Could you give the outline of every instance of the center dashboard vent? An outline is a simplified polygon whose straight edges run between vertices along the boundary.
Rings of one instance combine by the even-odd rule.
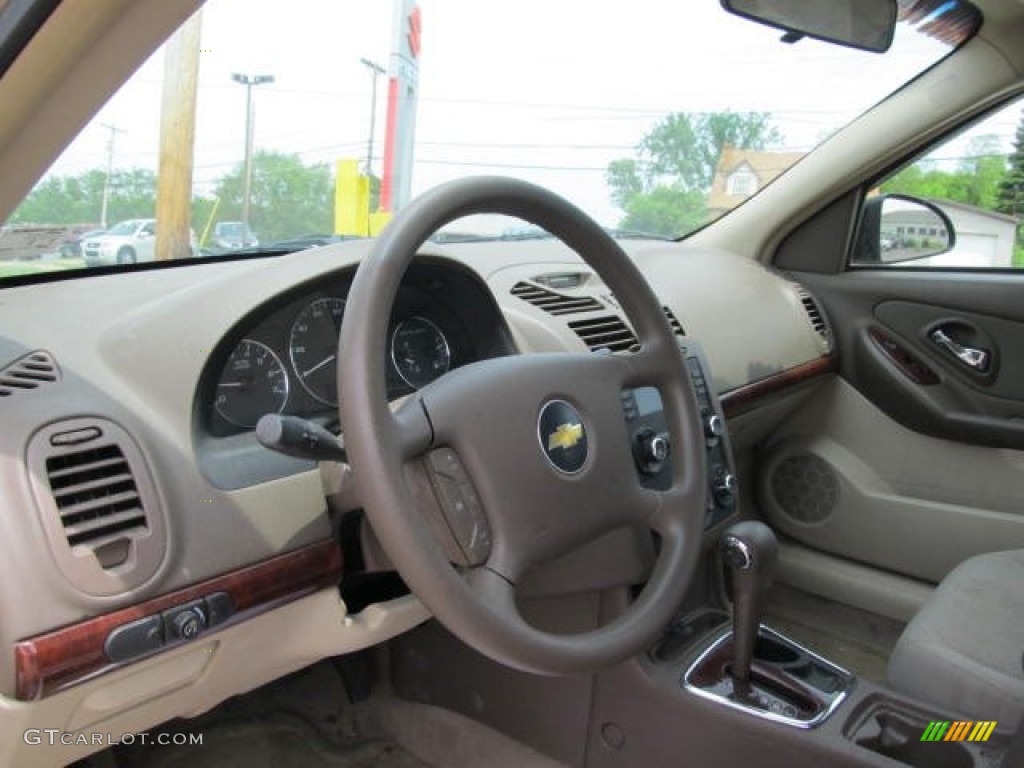
[[[59,370],[53,357],[47,352],[40,350],[31,353],[22,357],[0,370],[0,397],[8,397],[18,393],[36,389],[43,385],[57,382],[59,378]]]
[[[541,309],[549,314],[556,316],[575,314],[603,309],[603,305],[596,299],[588,296],[576,297],[558,293],[525,281],[520,281],[510,290],[511,294]]]
[[[639,345],[635,334],[622,318],[616,315],[605,315],[600,317],[584,319],[569,322],[569,326],[592,351],[606,349],[614,352],[635,351]],[[674,334],[680,337],[685,336],[685,332],[680,322],[668,307],[663,307],[667,319]]]
[[[66,420],[46,426],[34,435],[28,447],[28,470],[52,553],[68,581],[80,591],[95,595],[116,595],[141,584],[152,576],[163,559],[166,546],[165,523],[151,476],[140,449],[124,429],[109,420],[91,417]]]

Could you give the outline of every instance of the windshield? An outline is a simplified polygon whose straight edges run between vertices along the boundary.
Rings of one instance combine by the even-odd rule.
[[[715,0],[634,0],[629,4],[530,0],[498,6],[476,0],[434,0],[352,3],[323,0],[276,0],[210,0],[95,116],[9,218],[0,237],[0,276],[120,264],[115,250],[85,247],[81,252],[61,252],[59,244],[84,227],[102,229],[130,217],[190,221],[192,234],[174,237],[167,226],[131,256],[130,263],[223,255],[226,251],[283,248],[373,235],[413,196],[444,181],[468,175],[499,174],[527,179],[562,194],[618,236],[684,236],[750,198],[843,125],[951,51],[950,45],[901,22],[891,51],[881,56],[809,40],[784,45],[777,30],[728,15]],[[537,237],[531,228],[496,217],[477,217],[448,227],[449,238]],[[52,232],[52,243],[21,247],[16,235],[26,230]],[[904,0],[901,12],[916,8],[947,10],[956,5]],[[109,229],[110,234],[130,233],[129,221]],[[189,128],[161,134],[161,124]],[[169,154],[185,162],[160,164]]]

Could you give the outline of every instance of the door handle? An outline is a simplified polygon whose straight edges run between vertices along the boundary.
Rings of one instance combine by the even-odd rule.
[[[945,349],[961,363],[974,371],[986,372],[991,354],[987,350],[969,347],[960,344],[954,340],[941,328],[937,328],[930,333],[930,338],[933,343]]]

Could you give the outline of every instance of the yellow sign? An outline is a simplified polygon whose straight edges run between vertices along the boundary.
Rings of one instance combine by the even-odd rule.
[[[342,235],[365,236],[370,235],[369,210],[369,179],[359,173],[359,161],[354,159],[338,161],[336,171],[335,206],[335,232]]]
[[[359,172],[359,162],[356,158],[338,161],[336,171],[334,230],[336,234],[363,237],[374,237],[378,235],[391,218],[391,213],[384,211],[370,212],[370,179]]]

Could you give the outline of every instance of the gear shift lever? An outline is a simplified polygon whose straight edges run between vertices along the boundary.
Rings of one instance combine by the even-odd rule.
[[[725,531],[720,542],[720,550],[732,573],[733,597],[733,660],[731,672],[736,693],[743,695],[749,690],[751,664],[760,622],[761,598],[772,582],[778,551],[777,539],[771,529],[763,523],[756,521],[745,521],[733,525]]]

